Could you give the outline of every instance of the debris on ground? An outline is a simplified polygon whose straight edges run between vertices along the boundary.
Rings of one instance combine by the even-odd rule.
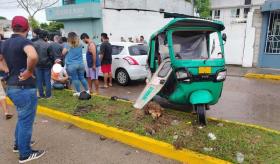
[[[206,152],[214,151],[213,150],[213,148],[209,148],[205,147],[202,149]]]
[[[222,123],[218,123],[217,126],[222,127],[225,125]]]
[[[183,147],[187,144],[187,140],[185,140],[183,136],[179,136],[178,139],[173,142],[173,145],[175,149],[179,150],[183,149]]]
[[[176,120],[173,120],[171,123],[172,126],[176,126],[179,125],[180,121]]]
[[[92,111],[93,107],[93,105],[89,105],[85,106],[77,106],[73,113],[74,116],[82,116],[86,114],[87,114]]]
[[[131,154],[132,153],[129,151],[124,154],[127,156]]]
[[[48,120],[43,120],[40,122],[44,123],[48,123]]]
[[[236,155],[236,159],[238,163],[243,163],[244,162],[244,158],[245,158],[244,154],[240,152],[237,152]]]
[[[152,124],[154,125],[146,125],[144,126],[146,133],[150,134],[148,135],[153,135],[157,133],[155,132],[158,132],[160,128],[161,127],[157,124]]]
[[[208,138],[211,140],[216,140],[216,136],[212,133],[208,133]]]
[[[134,118],[139,121],[143,119],[145,116],[144,110],[138,109],[136,109],[134,113]]]
[[[74,125],[72,124],[68,124],[66,127],[66,129],[70,129],[74,127]]]
[[[199,126],[198,129],[203,129],[203,126]]]
[[[107,139],[105,136],[100,136],[100,140],[103,141]]]
[[[176,140],[180,137],[178,135],[174,135],[173,138],[173,140]]]
[[[149,102],[148,104],[144,106],[144,109],[143,109],[146,115],[151,115],[153,119],[157,119],[161,116],[164,109],[157,103],[153,102]]]

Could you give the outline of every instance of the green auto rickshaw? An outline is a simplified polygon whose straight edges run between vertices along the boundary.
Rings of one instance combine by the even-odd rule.
[[[151,36],[149,47],[149,54],[147,63],[151,76],[147,81],[147,85],[135,103],[133,107],[141,109],[156,95],[158,95],[176,104],[191,105],[197,114],[198,122],[203,125],[207,124],[206,115],[206,110],[208,110],[210,105],[216,104],[221,96],[223,86],[223,82],[226,78],[224,43],[226,40],[226,34],[221,33],[225,28],[222,22],[214,20],[208,20],[197,18],[176,18],[161,29]]]

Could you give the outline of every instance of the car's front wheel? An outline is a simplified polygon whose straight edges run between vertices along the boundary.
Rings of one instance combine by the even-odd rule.
[[[125,69],[118,69],[116,73],[116,79],[118,84],[124,86],[128,85],[128,84],[130,80],[130,79],[129,75]]]

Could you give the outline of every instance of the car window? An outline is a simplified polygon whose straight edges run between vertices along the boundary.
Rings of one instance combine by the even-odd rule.
[[[122,51],[124,48],[124,46],[120,46],[112,45],[112,55],[119,55]]]
[[[141,44],[137,45],[131,46],[128,48],[129,50],[130,55],[135,56],[143,55],[147,55],[148,53],[148,46],[143,44]]]

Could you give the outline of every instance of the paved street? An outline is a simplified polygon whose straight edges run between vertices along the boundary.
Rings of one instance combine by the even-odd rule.
[[[212,106],[210,111],[208,111],[208,116],[224,119],[256,124],[267,127],[280,130],[280,111],[279,113],[280,105],[280,81],[266,80],[249,79],[236,76],[228,76],[225,82],[222,97],[219,102],[219,103],[214,106]],[[136,100],[139,94],[145,86],[144,82],[139,82],[137,81],[127,87],[123,87],[115,85],[114,87],[106,90],[101,90],[102,94],[109,96],[118,96],[132,100]]]
[[[35,129],[33,138],[38,142],[33,148],[43,148],[47,151],[45,156],[38,160],[30,163],[31,164],[103,164],[129,164],[133,163],[146,164],[173,164],[178,162],[165,159],[161,157],[136,149],[130,147],[121,143],[107,139],[108,140],[101,141],[99,136],[79,129],[66,123],[64,123],[40,116],[36,120],[34,128]],[[17,154],[12,152],[12,142],[13,132],[15,125],[15,118],[8,121],[4,121],[1,116],[0,123],[0,164],[13,164],[18,163]]]

